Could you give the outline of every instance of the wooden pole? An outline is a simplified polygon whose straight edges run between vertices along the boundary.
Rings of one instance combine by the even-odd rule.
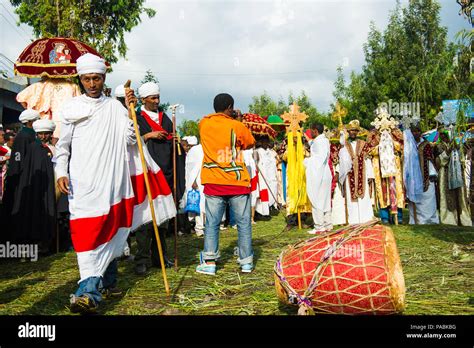
[[[177,194],[177,181],[176,158],[176,153],[177,149],[176,138],[176,108],[178,105],[171,106],[172,112],[173,137],[172,141],[173,143],[173,152],[172,150],[173,158],[173,194],[174,202],[177,212],[174,223],[174,248],[175,246],[174,265],[175,269],[179,268],[178,267],[178,250],[177,246],[178,236],[178,217]]]
[[[349,196],[347,196],[347,190],[345,190],[344,193],[344,200],[345,216],[345,221],[346,225],[349,225],[349,223],[348,216],[349,218],[348,209],[348,204],[347,200],[351,197]]]
[[[299,210],[299,208],[297,212],[298,222],[298,229],[302,230],[300,229],[302,229],[301,214]]]
[[[138,127],[136,114],[135,109],[135,105],[131,102],[129,107],[130,113],[130,117],[133,122],[138,148],[142,165],[145,183],[149,205],[151,213],[153,226],[158,248],[160,261],[162,272],[166,293],[169,297],[170,293],[170,290],[167,278],[165,265],[160,236],[158,231],[158,227],[156,221],[154,206],[149,182],[148,174],[148,170],[144,155],[143,148],[141,141],[140,133]],[[129,89],[131,82],[129,79],[124,85],[125,89]]]

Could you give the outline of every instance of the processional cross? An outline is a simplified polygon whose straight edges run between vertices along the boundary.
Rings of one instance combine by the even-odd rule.
[[[332,115],[333,120],[338,121],[338,128],[341,130],[343,127],[343,119],[347,114],[348,113],[347,109],[343,107],[342,108],[338,101],[336,104],[335,110]]]
[[[299,110],[299,106],[298,106],[295,101],[290,107],[290,112],[288,112],[284,113],[281,117],[284,121],[289,122],[289,126],[287,128],[287,132],[291,131],[295,133],[301,130],[300,123],[300,122],[304,122],[308,117],[304,112],[300,112]]]

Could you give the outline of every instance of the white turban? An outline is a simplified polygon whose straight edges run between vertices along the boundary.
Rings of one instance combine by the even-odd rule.
[[[115,88],[114,92],[114,96],[117,98],[118,97],[123,97],[121,98],[125,97],[125,90],[124,85],[119,85]]]
[[[151,82],[147,82],[140,86],[138,90],[139,94],[139,95],[141,98],[145,98],[149,96],[155,95],[159,95],[160,93],[159,86],[157,83]]]
[[[90,74],[91,73],[106,74],[106,69],[105,60],[95,55],[87,53],[77,59],[76,66],[77,71],[78,75]]]
[[[38,111],[31,109],[26,109],[21,113],[19,117],[19,121],[22,123],[25,123],[29,121],[34,121],[40,118],[40,114]]]
[[[189,145],[196,145],[198,144],[198,140],[196,136],[187,136],[182,139],[185,140],[186,140]]]
[[[55,123],[51,120],[47,119],[42,119],[35,121],[33,124],[33,128],[35,131],[36,132],[54,132],[54,131],[56,127]]]

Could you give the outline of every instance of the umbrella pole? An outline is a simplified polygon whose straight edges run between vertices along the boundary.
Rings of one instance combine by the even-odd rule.
[[[139,152],[142,165],[145,183],[149,205],[151,213],[153,226],[158,248],[160,261],[165,289],[168,296],[170,295],[170,290],[167,278],[165,265],[161,241],[156,220],[155,212],[149,181],[148,174],[148,170],[144,155],[143,148],[137,122],[137,119],[135,111],[135,105],[132,103],[130,103],[130,117],[133,122],[136,138]],[[130,88],[131,81],[129,79],[124,86],[127,90]]]

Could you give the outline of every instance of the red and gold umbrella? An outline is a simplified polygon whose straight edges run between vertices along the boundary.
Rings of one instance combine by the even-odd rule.
[[[44,38],[36,40],[26,47],[20,55],[15,64],[14,68],[15,74],[30,77],[41,77],[46,76],[52,78],[68,78],[77,76],[76,66],[76,62],[79,57],[87,53],[101,56],[98,52],[86,44],[70,38],[54,37],[56,38]],[[106,63],[109,70],[110,64]]]
[[[253,134],[258,135],[262,135],[267,136],[272,139],[274,139],[277,133],[276,132],[267,121],[260,116],[256,114],[247,113],[243,115],[243,123],[250,129]]]

